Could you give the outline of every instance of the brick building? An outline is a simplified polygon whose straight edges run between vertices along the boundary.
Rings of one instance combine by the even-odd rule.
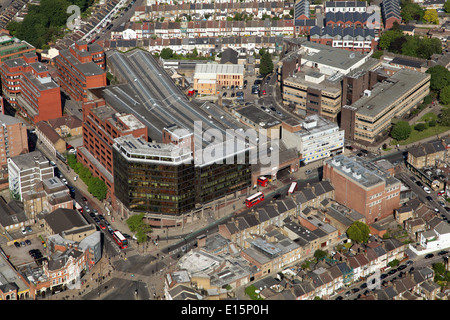
[[[22,122],[11,116],[0,114],[0,168],[3,168],[7,166],[7,158],[17,156],[21,154],[28,153],[28,140],[26,126]]]
[[[94,176],[100,177],[106,184],[111,195],[114,187],[113,182],[113,164],[112,147],[115,138],[131,134],[136,137],[142,137],[147,141],[148,138],[147,129],[134,115],[121,113],[118,112],[106,103],[105,99],[96,99],[83,104],[83,147],[78,148],[77,153],[77,160],[89,168]]]
[[[38,56],[34,53],[26,53],[21,57],[4,61],[0,68],[2,83],[2,90],[5,99],[12,106],[18,108],[18,111],[25,117],[36,123],[42,120],[48,120],[62,115],[62,110],[60,88],[52,79],[46,66],[38,62]]]
[[[378,168],[375,164],[367,162],[358,157],[349,158],[343,155],[339,155],[329,160],[325,161],[324,170],[324,179],[330,181],[335,188],[335,200],[340,203],[364,215],[366,219],[366,223],[371,224],[386,217],[393,214],[395,209],[400,208],[400,192],[401,182],[389,174]]]
[[[66,93],[75,100],[84,102],[87,101],[87,91],[92,88],[106,87],[106,69],[105,54],[103,48],[96,43],[88,45],[85,41],[77,41],[67,49],[61,50],[59,54],[55,59],[55,63],[58,74],[58,82]]]

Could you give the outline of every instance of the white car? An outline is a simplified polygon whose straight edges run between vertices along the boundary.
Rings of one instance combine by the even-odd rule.
[[[425,186],[423,189],[426,193],[430,194],[431,192],[429,188]]]
[[[64,178],[60,179],[63,180],[61,181],[67,185],[68,183],[66,179]]]

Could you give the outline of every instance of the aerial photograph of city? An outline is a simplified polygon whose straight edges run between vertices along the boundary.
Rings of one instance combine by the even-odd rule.
[[[450,300],[450,0],[0,0],[0,300],[57,301],[147,301],[154,307],[159,304],[174,316],[263,315],[275,316],[281,304],[301,306],[300,300],[404,301]]]

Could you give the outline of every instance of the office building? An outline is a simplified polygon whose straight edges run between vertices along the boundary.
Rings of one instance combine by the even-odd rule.
[[[87,91],[92,88],[106,87],[106,63],[104,51],[102,47],[95,43],[89,45],[84,41],[79,40],[66,49],[61,50],[55,60],[55,65],[57,69],[58,77],[58,82],[65,93],[75,100],[85,102],[87,101]]]
[[[22,122],[15,118],[11,116],[0,114],[0,168],[5,169],[7,166],[7,158],[14,157],[23,154],[28,153],[28,143],[27,128]]]
[[[395,209],[400,208],[400,194],[401,182],[375,164],[358,157],[347,157],[343,155],[338,155],[330,159],[325,161],[323,172],[323,179],[331,182],[335,189],[335,200],[340,203],[364,215],[367,224],[371,224],[393,214]]]
[[[21,200],[24,193],[28,191],[33,190],[38,183],[46,179],[54,177],[54,168],[50,164],[48,159],[39,151],[35,151],[13,157],[8,159],[8,176],[9,188],[13,199]]]
[[[31,52],[23,54],[21,58],[10,59],[3,62],[0,68],[2,83],[2,90],[5,100],[12,106],[18,109],[21,115],[35,123],[62,116],[61,94],[59,85],[54,82],[46,66],[40,63],[36,54]]]
[[[344,131],[339,128],[338,124],[317,115],[306,116],[306,119],[301,123],[302,129],[292,133],[286,130],[283,133],[283,141],[289,146],[296,147],[300,155],[300,161],[302,164],[306,164],[332,156],[344,152]]]
[[[244,65],[237,64],[196,64],[193,80],[194,82],[193,86],[198,94],[216,94],[223,86],[228,87],[234,86],[235,87],[243,86],[244,76]]]
[[[342,82],[345,77],[356,73],[370,70],[374,70],[379,66],[380,62],[358,52],[351,52],[341,49],[310,41],[302,41],[298,53],[301,57],[296,59],[292,56],[292,64],[286,72],[289,72],[289,77],[284,76],[281,88],[283,104],[293,109],[300,115],[305,116],[313,114],[317,114],[332,121],[338,122],[338,118],[342,107],[342,92],[343,94]],[[283,64],[282,73],[285,74],[285,67]]]
[[[331,78],[310,67],[303,66],[301,71],[290,77],[285,78],[283,82],[282,92],[283,102],[284,106],[293,106],[297,114],[304,116],[314,114],[318,114],[331,120],[337,122],[338,115],[341,110],[342,91],[340,78],[338,79]]]
[[[366,90],[364,96],[351,105],[345,105],[342,110],[341,126],[345,131],[346,139],[356,140],[368,144],[375,142],[379,136],[391,127],[391,122],[394,117],[399,118],[408,113],[415,107],[423,101],[424,97],[428,95],[430,91],[430,74],[417,72],[412,70],[402,69],[387,79],[374,85],[372,90]]]
[[[213,164],[198,165],[194,164],[194,158],[190,148],[179,145],[149,142],[129,135],[120,138],[116,138],[113,147],[113,152],[115,196],[126,209],[137,212],[147,212],[149,217],[154,217],[153,221],[158,225],[164,220],[171,225],[184,214],[188,214],[191,210],[195,209],[195,205],[211,201],[230,193],[236,192],[249,186],[251,177],[251,166],[247,162],[239,165],[235,158],[234,164],[223,165],[212,163]]]
[[[136,137],[142,137],[143,140],[147,141],[147,129],[133,114],[121,113],[111,107],[105,100],[101,99],[92,100],[83,104],[83,146],[77,149],[77,157],[78,161],[90,169],[93,175],[98,177],[105,182],[108,188],[109,196],[112,197],[114,192],[113,165],[112,146],[115,138],[130,134]]]
[[[17,58],[21,57],[24,53],[35,53],[36,49],[30,44],[24,41],[3,33],[4,34],[0,34],[0,64],[8,60]]]
[[[234,136],[225,130],[231,127],[234,133],[236,121],[232,121],[227,117],[214,117],[206,111],[214,109],[206,103],[208,109],[190,102],[182,91],[178,88],[170,77],[150,54],[141,50],[135,50],[124,54],[115,51],[108,53],[109,68],[122,84],[89,91],[89,97],[94,100],[101,98],[116,111],[120,113],[132,114],[147,128],[148,139],[139,139],[144,145],[137,141],[138,137],[130,135],[116,138],[113,148],[113,174],[115,199],[111,205],[125,218],[136,212],[145,212],[150,223],[167,223],[174,225],[184,215],[188,214],[197,203],[201,205],[234,193],[247,190],[251,182],[251,165],[247,162],[241,165],[227,164],[226,159],[238,155],[246,155],[248,148],[218,155],[213,161],[201,156],[216,147],[224,149],[225,141]],[[210,129],[222,136],[224,143],[216,145],[210,138]],[[153,176],[152,184],[140,185],[143,174],[149,178]],[[184,190],[186,179],[190,184],[190,192],[183,196],[179,190]],[[190,161],[188,165],[175,156],[179,151]],[[201,135],[194,135],[196,124],[201,124]],[[178,191],[170,191],[169,185]],[[166,176],[158,177],[166,171]]]

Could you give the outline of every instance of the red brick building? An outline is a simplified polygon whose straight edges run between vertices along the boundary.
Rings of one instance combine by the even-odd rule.
[[[366,222],[370,224],[387,217],[393,214],[395,209],[400,208],[400,192],[401,182],[388,173],[375,166],[373,163],[369,163],[358,157],[347,158],[345,155],[338,155],[330,160],[326,161],[324,167],[324,180],[330,181],[335,188],[335,200],[340,203],[362,214],[366,217]]]
[[[55,60],[55,64],[58,74],[58,82],[65,93],[75,100],[87,102],[87,91],[93,88],[106,87],[106,69],[105,54],[102,47],[95,43],[89,45],[84,41],[77,41],[67,49],[61,50]]]
[[[119,113],[106,103],[105,99],[96,99],[83,104],[83,147],[77,148],[77,160],[90,169],[93,175],[97,176],[105,182],[108,188],[111,197],[114,189],[113,180],[113,164],[112,147],[115,138],[128,135],[132,135],[136,137],[142,137],[148,141],[147,127],[142,124],[134,115],[130,114]]]
[[[23,116],[28,118],[34,123],[60,117],[62,114],[61,97],[60,88],[52,79],[46,66],[38,62],[38,58],[35,53],[26,53],[20,58],[3,61],[0,70],[2,81],[2,91],[5,98],[11,106],[16,107]]]

